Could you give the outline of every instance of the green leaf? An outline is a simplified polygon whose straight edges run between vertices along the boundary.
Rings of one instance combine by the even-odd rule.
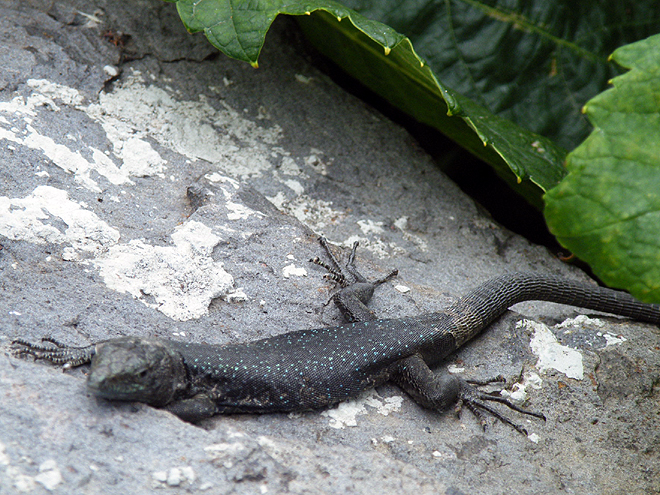
[[[571,2],[564,0],[532,0],[517,2],[500,0],[424,2],[393,0],[344,0],[347,6],[370,18],[379,20],[409,37],[417,52],[424,57],[442,83],[500,116],[518,124],[528,130],[545,136],[566,149],[573,149],[586,138],[591,128],[579,111],[586,101],[606,88],[608,80],[618,74],[617,67],[606,59],[618,47],[644,38],[660,31],[660,14],[656,0],[641,0],[634,3],[618,0],[603,0],[599,2]]]
[[[419,121],[436,127],[462,146],[492,165],[499,174],[513,184],[527,179],[535,185],[527,183],[518,188],[531,203],[540,205],[540,192],[557,184],[564,174],[563,162],[566,152],[552,143],[549,139],[531,133],[509,121],[493,114],[482,106],[445,86],[437,80],[432,70],[415,52],[409,40],[403,36],[387,55],[381,44],[375,41],[363,31],[354,27],[353,16],[339,25],[328,15],[321,12],[310,18],[300,18],[299,23],[310,40],[326,55],[341,65],[343,69],[395,105],[413,116]],[[358,18],[357,25],[363,27]]]
[[[532,203],[541,206],[541,192],[557,184],[564,174],[563,163],[566,152],[547,138],[535,134],[502,117],[495,115],[482,105],[440,83],[430,68],[415,52],[409,39],[384,24],[369,19],[333,1],[292,1],[264,0],[257,2],[232,2],[228,0],[178,0],[176,5],[183,21],[190,32],[203,31],[211,42],[229,56],[251,62],[255,67],[268,28],[278,13],[300,15],[299,22],[308,36],[319,49],[366,85],[420,121],[436,127],[467,149],[494,166],[497,172],[512,184],[523,182],[517,189]]]
[[[550,228],[561,243],[590,264],[596,275],[609,285],[627,289],[640,300],[660,302],[660,35],[617,49],[610,58],[631,71],[612,80],[613,87],[589,101],[583,110],[595,128],[586,141],[568,156],[567,165],[569,173],[560,185],[547,193],[545,214]]]
[[[182,20],[189,32],[196,32],[203,31],[210,42],[228,56],[241,60],[249,62],[256,67],[259,54],[263,45],[267,31],[277,15],[282,14],[301,15],[309,12],[303,2],[292,2],[290,6],[284,2],[268,0],[257,1],[225,0],[176,0],[177,9]]]

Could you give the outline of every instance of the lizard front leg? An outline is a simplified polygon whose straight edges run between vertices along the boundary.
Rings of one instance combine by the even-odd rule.
[[[96,352],[96,347],[94,344],[80,347],[65,345],[51,338],[46,337],[41,339],[42,344],[36,344],[20,339],[12,341],[12,351],[15,355],[20,357],[31,356],[36,359],[45,360],[58,365],[64,365],[64,368],[71,368],[90,363]]]
[[[187,399],[177,400],[163,407],[163,409],[177,416],[182,420],[191,423],[196,423],[204,419],[207,419],[219,413],[218,407],[214,401],[206,394],[199,394],[195,396]]]
[[[344,269],[332,252],[325,238],[321,235],[318,239],[331,261],[332,267],[317,257],[309,260],[329,271],[325,277],[336,282],[342,288],[330,298],[340,311],[345,321],[350,322],[370,321],[376,319],[376,315],[367,306],[373,295],[375,288],[399,274],[397,269],[393,270],[383,278],[373,281],[368,281],[357,269],[355,262],[356,251],[359,244],[357,240],[353,245],[349,257]]]

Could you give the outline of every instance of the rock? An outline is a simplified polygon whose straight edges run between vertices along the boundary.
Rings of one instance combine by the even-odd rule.
[[[648,493],[660,490],[658,393],[660,352],[656,327],[605,317],[604,324],[555,325],[578,314],[574,309],[539,303],[521,304],[446,364],[467,376],[525,378],[511,393],[548,417],[546,422],[515,417],[532,433],[529,439],[496,422],[483,432],[474,417],[424,411],[394,386],[384,386],[329,412],[216,417],[197,427],[143,404],[106,402],[86,394],[83,368],[66,371],[11,356],[6,347],[13,338],[36,340],[45,335],[78,346],[125,334],[219,343],[253,340],[291,330],[337,324],[340,314],[327,303],[333,287],[307,259],[322,254],[315,237],[321,233],[344,248],[359,240],[358,262],[364,273],[377,279],[398,267],[399,279],[378,289],[371,306],[380,316],[393,317],[437,310],[489,277],[509,271],[530,270],[586,279],[536,246],[497,225],[440,172],[404,131],[338,87],[311,65],[290,21],[278,20],[270,33],[257,70],[218,54],[201,36],[186,34],[172,4],[161,2],[55,2],[47,12],[26,2],[3,6],[0,96],[0,315],[0,492],[152,493],[152,487],[221,493],[504,493]],[[566,376],[529,346],[537,332],[519,314],[546,326],[556,349],[569,348],[582,355],[582,375]]]

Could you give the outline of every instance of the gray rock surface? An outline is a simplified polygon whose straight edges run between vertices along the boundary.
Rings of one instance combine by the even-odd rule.
[[[473,416],[422,410],[394,386],[385,386],[329,411],[291,414],[223,416],[192,426],[167,413],[140,404],[104,402],[86,394],[83,368],[67,371],[10,356],[7,344],[16,337],[34,340],[46,335],[74,345],[129,334],[218,343],[252,340],[291,330],[337,323],[340,315],[326,303],[333,288],[307,260],[321,253],[315,237],[321,232],[340,247],[360,241],[359,261],[364,273],[377,278],[397,266],[401,275],[376,293],[372,306],[380,316],[394,317],[439,309],[485,279],[507,271],[529,270],[585,279],[536,246],[498,226],[437,169],[405,132],[337,87],[310,64],[290,22],[278,20],[266,43],[258,70],[220,55],[200,36],[186,34],[172,5],[155,1],[93,2],[1,2],[0,89],[0,347],[0,493],[290,493],[430,493],[439,494],[656,493],[660,491],[660,349],[658,328],[615,318],[594,316],[564,321],[581,313],[572,308],[539,303],[521,304],[447,363],[466,376],[524,378],[514,394],[548,416],[546,423],[512,416],[530,430],[529,439],[494,421],[484,433]],[[214,193],[196,212],[187,196],[188,187],[209,184]]]

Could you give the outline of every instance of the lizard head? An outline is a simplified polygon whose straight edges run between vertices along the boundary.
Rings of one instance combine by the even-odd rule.
[[[161,407],[169,403],[174,397],[176,393],[186,382],[185,369],[180,355],[166,346],[164,342],[154,339],[130,337],[107,340],[98,344],[93,358],[87,384],[89,390],[99,397],[114,400],[138,401],[157,407]]]

